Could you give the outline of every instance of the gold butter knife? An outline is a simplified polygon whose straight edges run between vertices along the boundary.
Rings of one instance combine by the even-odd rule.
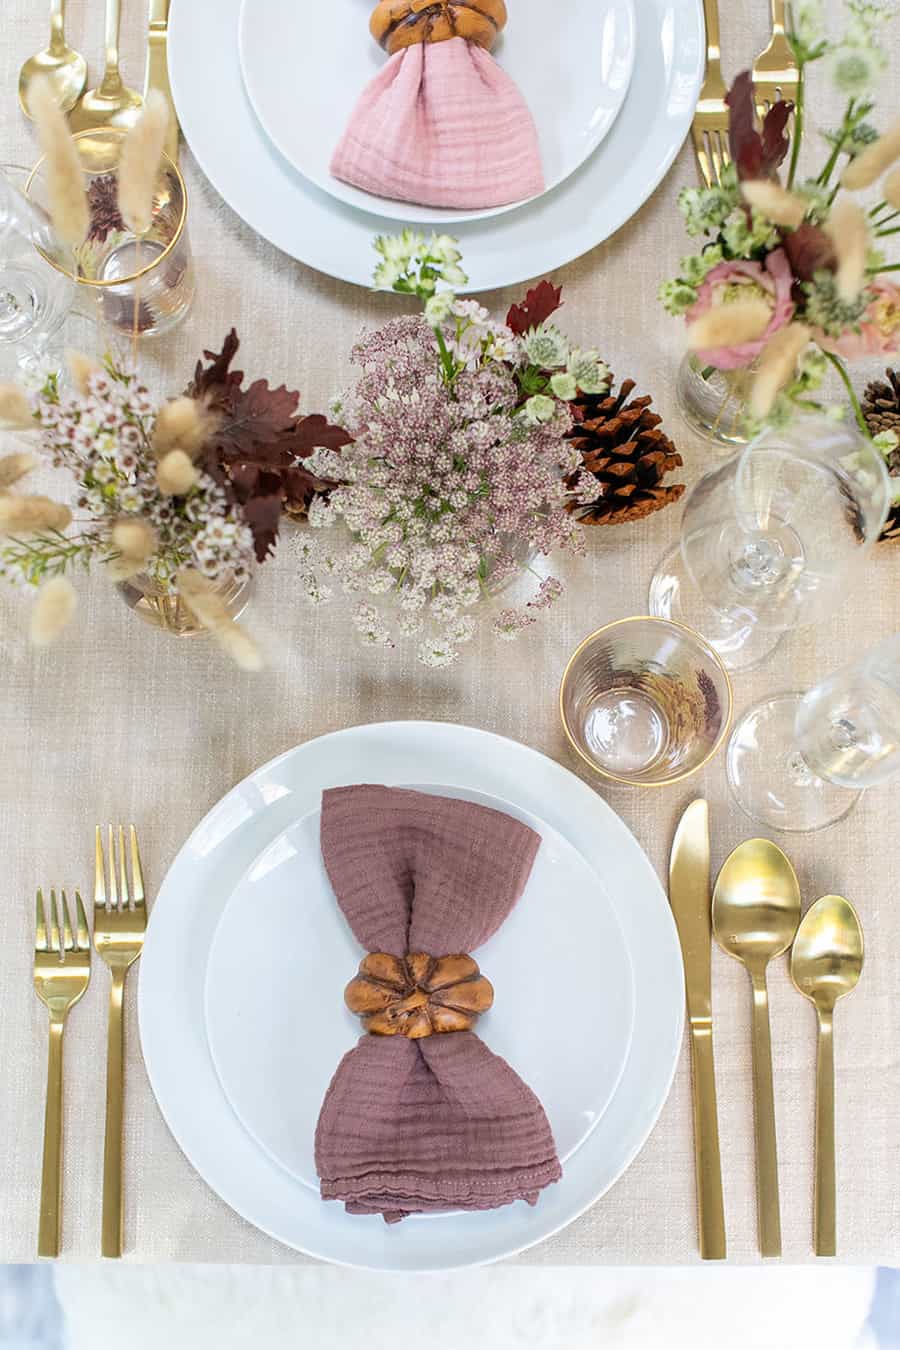
[[[154,88],[163,93],[169,105],[170,113],[169,127],[164,148],[170,159],[178,163],[179,127],[169,81],[167,53],[167,33],[169,0],[150,0],[149,10],[148,40],[144,90],[144,99]]]
[[[700,1251],[703,1259],[723,1259],[727,1256],[714,1070],[711,1001],[711,925],[708,803],[698,798],[687,807],[674,835],[670,864],[669,894],[682,948],[691,1049],[695,1159],[699,1216]]]

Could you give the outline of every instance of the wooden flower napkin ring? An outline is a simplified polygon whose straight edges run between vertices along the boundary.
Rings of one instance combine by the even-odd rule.
[[[426,953],[411,953],[402,958],[380,952],[367,955],[360,964],[359,973],[345,988],[346,1006],[362,1019],[364,1028],[372,1034],[420,1039],[434,1034],[472,1029],[479,1014],[490,1008],[493,1002],[493,986],[480,972],[478,965],[470,956],[463,954],[436,958]]]
[[[437,43],[459,36],[489,51],[507,20],[505,0],[380,0],[371,17],[370,30],[377,41],[391,55],[405,48],[425,43]]]

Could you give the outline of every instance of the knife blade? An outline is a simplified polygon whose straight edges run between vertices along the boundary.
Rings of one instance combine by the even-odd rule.
[[[692,1094],[700,1244],[702,1259],[725,1259],[726,1241],[714,1069],[711,994],[711,935],[710,862],[708,803],[698,798],[687,807],[675,832],[670,860],[669,895],[682,949],[692,1068]]]
[[[144,99],[153,90],[159,90],[165,97],[169,105],[170,113],[169,125],[164,148],[167,155],[177,164],[179,141],[179,126],[169,81],[167,53],[167,33],[169,0],[149,0],[148,39],[144,89]]]

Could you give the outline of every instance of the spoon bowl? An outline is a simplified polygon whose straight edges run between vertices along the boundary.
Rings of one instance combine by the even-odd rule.
[[[860,922],[853,906],[841,896],[829,895],[818,900],[807,912],[800,924],[792,950],[790,967],[792,980],[799,991],[819,1009],[832,1012],[838,999],[853,991],[860,977],[864,958],[864,944]]]
[[[62,43],[56,47],[52,46],[36,54],[24,62],[19,73],[18,92],[19,105],[26,116],[31,117],[29,99],[36,80],[45,80],[50,84],[56,104],[64,113],[72,109],[84,90],[87,77],[87,63],[81,54]]]
[[[750,968],[761,968],[789,947],[797,931],[801,906],[799,885],[791,863],[779,847],[767,839],[753,839],[740,844],[725,861],[717,879],[712,904],[712,922],[716,939],[723,950]]]

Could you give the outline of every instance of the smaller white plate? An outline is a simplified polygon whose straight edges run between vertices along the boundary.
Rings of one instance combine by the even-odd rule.
[[[206,978],[206,1025],[211,1054],[226,1097],[248,1133],[290,1176],[319,1193],[312,1142],[322,1101],[339,1060],[360,1038],[360,1025],[343,1004],[343,990],[364,953],[354,939],[336,901],[321,858],[319,809],[285,830],[258,858],[226,903],[211,946]],[[509,1062],[538,1095],[548,1115],[563,1165],[594,1129],[618,1086],[631,1043],[635,1007],[631,964],[620,923],[596,873],[570,843],[548,825],[504,800],[476,792],[420,785],[417,790],[470,799],[519,818],[541,835],[542,842],[524,894],[496,935],[474,954],[496,990],[494,1007],[478,1021],[484,1043]]]
[[[329,0],[324,4],[293,0],[242,0],[238,43],[244,84],[256,116],[276,149],[308,180],[342,202],[386,217],[417,223],[461,222],[497,215],[520,206],[521,202],[477,211],[459,211],[401,203],[363,192],[330,176],[330,160],[361,92],[389,58],[368,33],[368,8],[357,0]],[[515,0],[507,25],[492,53],[516,82],[532,112],[538,132],[547,192],[565,180],[591,155],[610,130],[626,96],[634,66],[636,48],[634,0],[568,0],[553,5],[546,0]]]

